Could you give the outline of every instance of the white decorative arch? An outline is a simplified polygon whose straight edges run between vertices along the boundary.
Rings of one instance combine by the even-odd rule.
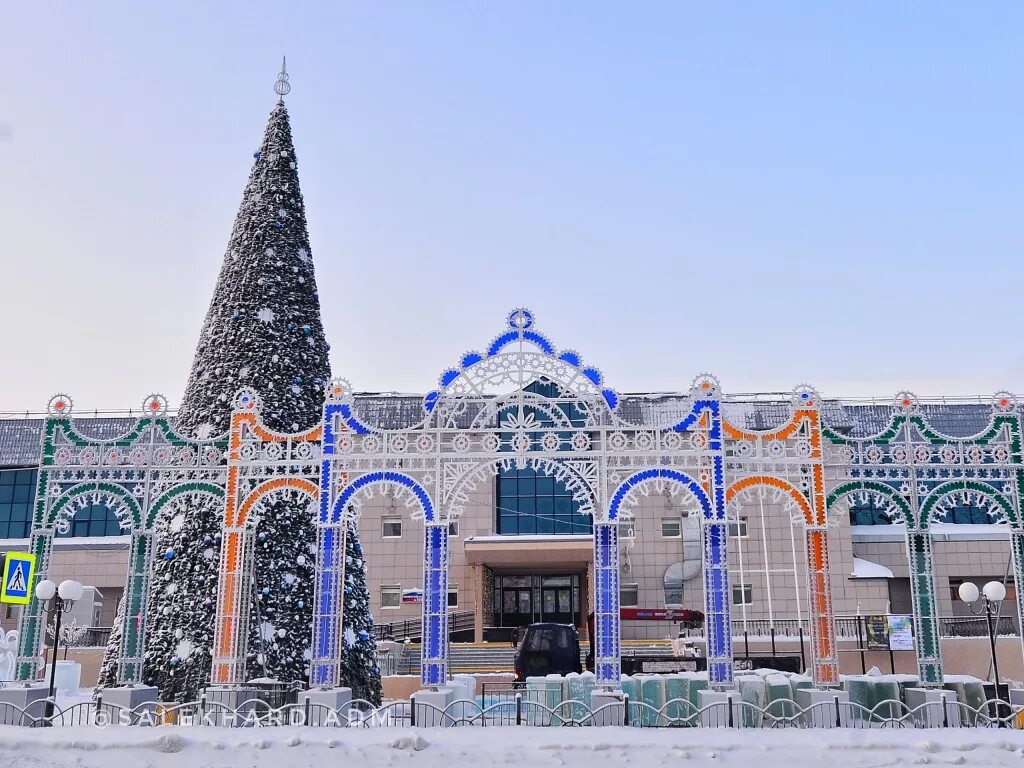
[[[42,457],[38,468],[36,503],[29,550],[36,555],[38,579],[46,578],[51,566],[53,535],[68,532],[75,513],[89,504],[103,504],[113,513],[122,529],[131,532],[120,648],[117,661],[117,679],[120,684],[141,684],[147,625],[144,619],[153,564],[153,540],[155,520],[166,499],[194,491],[223,495],[225,437],[193,441],[177,433],[167,415],[167,400],[160,394],[149,395],[143,402],[142,417],[128,421],[121,433],[111,437],[99,437],[74,421],[72,398],[60,393],[50,399],[43,427]],[[16,676],[19,681],[35,681],[45,622],[40,602],[33,597],[21,616]]]
[[[366,413],[347,381],[338,378],[328,387],[323,424],[323,468],[321,476],[321,525],[332,525],[327,514],[368,475],[396,478],[414,490],[425,511],[424,622],[445,619],[446,595],[437,591],[447,578],[447,521],[458,517],[469,500],[469,493],[503,467],[534,468],[562,480],[595,524],[595,601],[603,617],[596,628],[602,663],[597,666],[601,686],[618,687],[619,626],[617,585],[618,551],[613,495],[623,479],[649,467],[701,477],[707,500],[704,520],[724,526],[721,423],[717,382],[707,374],[698,378],[673,420],[637,425],[620,414],[620,394],[605,384],[602,373],[571,349],[560,350],[537,328],[531,311],[517,308],[508,315],[505,329],[480,351],[469,351],[438,377],[438,386],[423,397],[420,409],[393,422],[388,415]],[[318,561],[318,584],[323,586],[314,625],[326,636],[336,619],[331,606],[340,604],[331,576],[337,543],[327,537]],[[422,684],[437,685],[446,670],[436,662],[446,658],[447,638],[443,631],[434,636],[424,632]],[[711,669],[711,684],[718,688],[732,685],[732,654],[717,654]],[[728,634],[728,601],[712,598],[722,605],[727,620],[715,624],[714,632]],[[732,639],[715,636],[711,645],[726,647]],[[726,537],[715,535],[715,548],[724,549]],[[535,382],[550,386],[550,393],[533,390]],[[330,644],[315,652],[326,659]]]

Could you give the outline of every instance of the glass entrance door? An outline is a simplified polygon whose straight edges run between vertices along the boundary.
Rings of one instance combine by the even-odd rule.
[[[528,587],[502,587],[501,592],[501,622],[498,626],[511,626],[515,627],[526,626],[532,623],[534,613],[532,601],[532,589]]]
[[[544,585],[541,590],[542,598],[542,609],[543,621],[548,622],[568,624],[575,624],[571,587],[549,586]]]
[[[528,575],[496,575],[494,584],[495,592],[495,610],[494,620],[495,626],[512,627],[520,627],[527,626],[534,622],[535,607],[533,597],[533,577]]]
[[[576,574],[564,575],[496,575],[494,585],[495,599],[494,626],[520,627],[539,622],[559,623],[580,626],[581,616],[579,586],[580,576]]]

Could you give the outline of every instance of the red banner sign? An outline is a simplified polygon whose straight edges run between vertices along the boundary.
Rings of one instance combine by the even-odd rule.
[[[681,622],[703,622],[703,616],[702,612],[685,609],[672,609],[620,608],[620,616],[622,620],[642,620]]]

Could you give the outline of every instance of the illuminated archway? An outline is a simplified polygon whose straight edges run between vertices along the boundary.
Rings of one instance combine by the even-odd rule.
[[[344,612],[345,557],[348,522],[359,516],[360,501],[375,489],[387,489],[408,499],[424,523],[424,540],[421,661],[421,680],[424,685],[439,685],[444,683],[448,675],[447,632],[448,536],[447,520],[439,520],[434,504],[427,491],[416,479],[405,473],[392,471],[372,471],[352,478],[343,478],[343,488],[331,505],[322,500],[331,494],[322,492],[321,514],[319,518],[311,674],[311,686],[334,687],[340,685],[340,649]]]
[[[506,328],[481,352],[469,351],[440,375],[438,388],[424,395],[421,413],[404,415],[409,423],[378,425],[361,411],[350,385],[339,378],[328,387],[323,426],[323,467],[321,475],[321,519],[344,504],[342,497],[362,477],[399,473],[420,487],[426,526],[425,567],[428,571],[436,564],[445,570],[426,574],[425,595],[445,579],[448,565],[446,534],[448,520],[458,516],[467,488],[479,481],[486,469],[504,463],[517,467],[555,466],[584,510],[594,516],[596,595],[604,620],[597,622],[594,641],[599,648],[619,647],[619,615],[600,597],[610,595],[603,583],[617,582],[617,542],[610,502],[617,488],[642,466],[701,478],[701,493],[711,506],[710,519],[724,526],[724,489],[722,475],[722,435],[717,383],[709,375],[699,377],[679,408],[662,422],[633,423],[622,411],[620,394],[605,385],[602,374],[572,350],[560,350],[536,328],[533,314],[523,308],[509,314]],[[446,652],[424,637],[423,685],[443,683],[443,668],[432,660],[446,658]],[[329,600],[317,600],[314,625],[327,635],[339,621]],[[597,684],[604,688],[619,688],[618,661],[598,664]],[[713,683],[717,688],[732,685],[731,664],[716,664]],[[334,577],[321,572],[316,580],[325,590]],[[550,385],[543,393],[527,389],[538,380]],[[444,592],[438,592],[438,616],[446,607]],[[438,503],[431,513],[425,500]],[[331,682],[329,670],[324,669],[323,680]],[[447,645],[444,633],[436,642]],[[332,569],[325,559],[322,569]]]
[[[299,477],[282,477],[261,482],[245,497],[236,514],[226,519],[222,531],[217,607],[216,612],[211,682],[215,684],[236,684],[245,680],[245,662],[248,646],[252,573],[252,542],[253,526],[249,525],[254,509],[282,493],[291,491],[306,495],[311,505],[315,504],[319,494],[317,486],[309,480]]]
[[[598,645],[595,657],[599,678],[603,664],[609,677],[619,674],[621,653],[619,627],[619,546],[618,523],[622,512],[637,501],[636,495],[652,485],[659,487],[666,483],[677,484],[696,501],[702,512],[702,535],[705,620],[709,682],[714,687],[725,687],[733,684],[734,676],[726,520],[716,513],[706,475],[704,484],[684,472],[662,468],[651,468],[639,471],[626,478],[611,495],[607,521],[595,526],[595,569],[597,585],[595,596],[595,625],[604,622],[609,626]]]
[[[905,524],[919,674],[924,686],[941,686],[943,675],[931,527],[946,502],[958,495],[985,503],[989,513],[1009,526],[1015,582],[1019,588],[1024,582],[1024,527],[1021,523],[1019,503],[1024,489],[1024,462],[1020,418],[1015,398],[1004,391],[994,395],[986,424],[974,435],[952,436],[932,426],[926,418],[926,412],[912,393],[902,392],[895,397],[887,421],[876,434],[852,437],[825,426],[822,431],[831,448],[827,469],[837,485],[828,495],[829,508],[846,506],[851,499],[868,498],[893,511]],[[1018,599],[1018,620],[1024,627],[1024,607]]]
[[[744,491],[763,488],[775,490],[790,500],[799,512],[804,521],[808,587],[808,601],[810,608],[812,678],[817,686],[839,686],[838,658],[835,639],[835,625],[832,604],[827,529],[825,525],[817,520],[811,504],[803,493],[786,480],[769,475],[755,475],[741,479],[729,486],[726,492],[727,504],[732,503]]]
[[[84,502],[105,504],[117,518],[121,527],[130,531],[129,565],[126,577],[121,645],[117,653],[117,681],[121,684],[141,684],[146,637],[144,620],[153,562],[153,532],[156,519],[168,499],[194,492],[223,496],[219,481],[223,471],[225,439],[191,440],[176,433],[166,413],[166,400],[160,395],[150,395],[143,403],[142,416],[128,425],[124,433],[110,438],[92,436],[75,424],[71,399],[63,394],[50,398],[43,426],[43,441],[29,551],[36,555],[38,579],[46,578],[51,568],[53,535],[67,526],[77,507]],[[32,596],[21,617],[16,679],[35,681],[44,626],[41,604]]]

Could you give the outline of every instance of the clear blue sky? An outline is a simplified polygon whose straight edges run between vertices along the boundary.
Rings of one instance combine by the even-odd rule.
[[[42,408],[51,393],[64,390],[85,408],[129,407],[156,390],[178,403],[251,160],[274,100],[272,86],[284,52],[294,88],[288,97],[334,374],[349,377],[357,389],[423,391],[463,351],[485,345],[513,306],[529,305],[558,346],[576,348],[621,391],[683,389],[703,370],[717,374],[728,392],[785,390],[807,381],[827,395],[890,395],[903,386],[927,395],[1024,391],[1024,269],[1024,5],[1017,3],[603,3],[599,2],[391,3],[32,3],[6,4],[0,48],[0,371],[0,410]]]

